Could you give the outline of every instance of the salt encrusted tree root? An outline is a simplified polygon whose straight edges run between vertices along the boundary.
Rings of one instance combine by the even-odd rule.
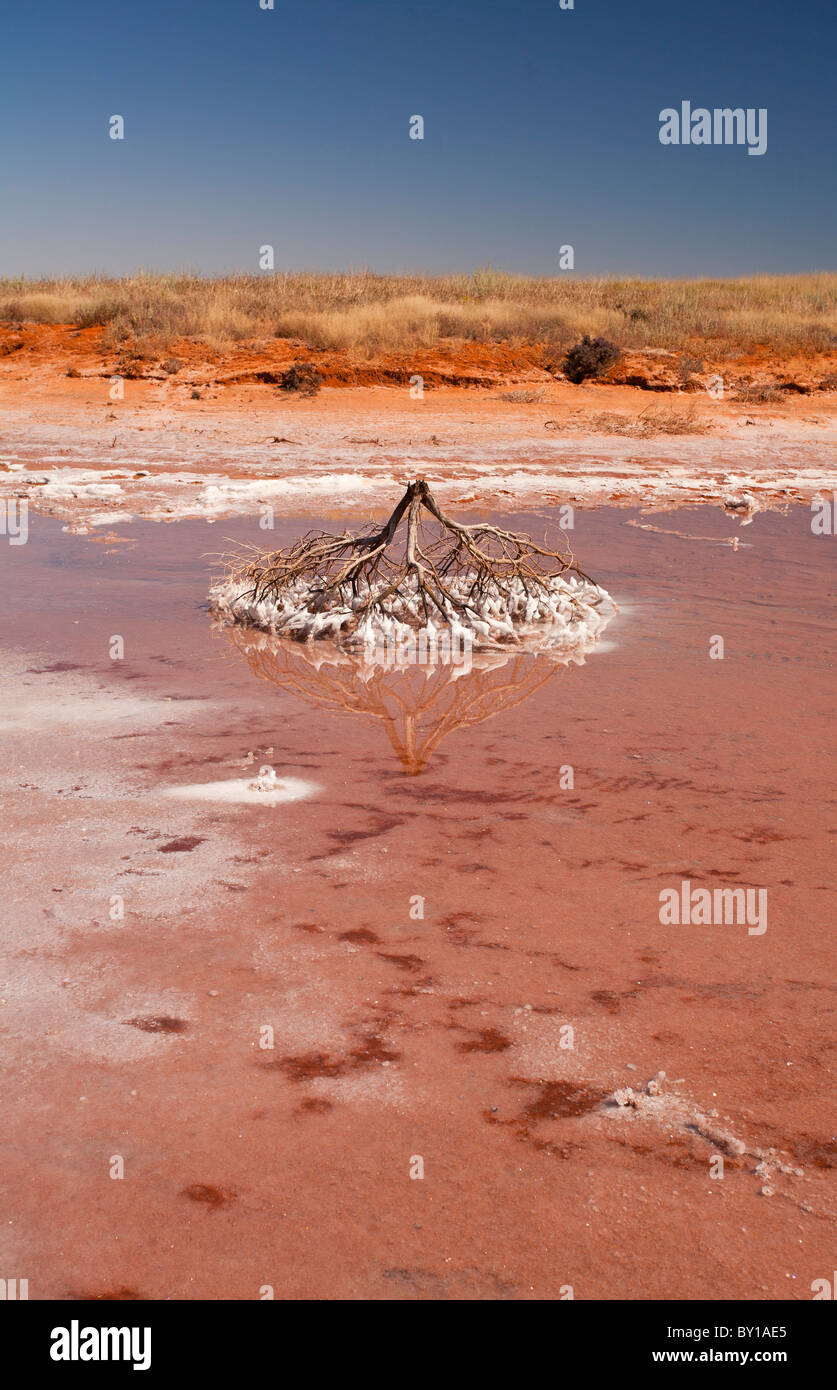
[[[228,580],[238,588],[240,599],[246,602],[278,601],[309,585],[306,606],[317,615],[340,607],[351,609],[351,628],[371,615],[387,616],[386,600],[406,600],[411,606],[414,626],[440,621],[447,625],[484,623],[485,604],[503,601],[511,607],[519,607],[521,596],[534,599],[548,596],[550,583],[570,571],[592,586],[594,582],[576,565],[571,553],[563,554],[535,542],[528,536],[485,523],[461,524],[442,511],[423,478],[412,481],[383,527],[356,536],[347,531],[341,536],[312,531],[286,549],[260,556],[242,565],[240,559],[228,562]],[[394,541],[406,515],[406,540],[402,550]],[[427,517],[436,522],[436,534],[426,535]],[[510,623],[508,640],[515,640]]]

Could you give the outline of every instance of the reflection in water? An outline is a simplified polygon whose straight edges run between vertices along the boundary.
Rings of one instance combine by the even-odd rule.
[[[362,715],[380,721],[405,772],[413,776],[421,774],[439,743],[452,731],[471,727],[523,702],[559,672],[567,673],[571,664],[583,664],[584,657],[546,651],[539,653],[519,650],[474,652],[470,669],[454,663],[384,669],[327,642],[295,642],[240,627],[222,627],[223,636],[244,656],[254,674],[326,710]]]

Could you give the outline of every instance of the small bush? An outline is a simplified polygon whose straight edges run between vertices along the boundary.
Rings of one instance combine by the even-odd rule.
[[[544,391],[541,389],[523,389],[509,391],[500,394],[499,399],[506,402],[513,403],[533,403],[540,402],[544,396]]]
[[[633,323],[642,322],[648,322],[650,317],[648,313],[644,309],[637,307],[629,307],[618,301],[614,303],[614,307],[624,313],[629,320]]]
[[[636,415],[628,415],[610,411],[605,411],[589,414],[576,410],[566,422],[550,420],[544,422],[546,428],[553,430],[567,429],[593,433],[645,439],[663,435],[706,434],[711,428],[711,424],[700,418],[693,405],[685,410],[672,406],[647,409]]]
[[[753,382],[740,386],[736,392],[734,399],[745,404],[779,403],[784,400],[783,392],[776,384],[767,382]]]
[[[571,382],[578,384],[590,377],[601,377],[621,356],[620,350],[616,345],[604,338],[591,339],[587,334],[579,342],[569,349],[563,363],[564,373]]]
[[[701,434],[708,433],[712,426],[696,412],[694,405],[690,404],[684,411],[673,405],[647,409],[640,414],[637,420],[637,431],[640,437],[652,437],[656,434],[670,435]]]
[[[281,374],[280,389],[289,392],[296,392],[305,396],[312,396],[316,394],[322,385],[323,377],[312,363],[298,362]]]
[[[682,355],[678,364],[678,373],[681,383],[689,382],[694,373],[702,373],[704,369],[704,364],[703,359],[697,357],[687,352]]]

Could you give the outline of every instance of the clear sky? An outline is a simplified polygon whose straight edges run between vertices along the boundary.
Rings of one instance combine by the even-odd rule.
[[[449,271],[485,265],[537,275],[557,273],[559,246],[574,245],[576,274],[721,275],[835,268],[837,3],[827,0],[579,0],[562,11],[558,0],[275,0],[272,12],[253,0],[31,0],[5,8],[0,64],[0,274],[130,273],[139,268],[212,272],[257,271],[259,246],[272,243],[278,268]],[[665,147],[659,143],[659,112],[688,98],[694,106],[768,108],[768,147],[760,158],[737,146]],[[116,113],[125,117],[125,140],[110,140],[107,120]],[[424,116],[425,140],[409,139],[409,118]]]

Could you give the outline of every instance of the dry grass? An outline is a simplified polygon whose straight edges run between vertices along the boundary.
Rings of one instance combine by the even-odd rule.
[[[223,345],[233,341],[278,335],[297,339],[312,347],[358,349],[369,354],[431,346],[446,339],[491,343],[538,342],[563,350],[585,334],[608,337],[624,348],[661,347],[684,351],[698,347],[719,357],[765,345],[784,352],[808,353],[837,347],[837,273],[826,272],[784,277],[762,276],[736,280],[662,281],[552,278],[532,279],[484,268],[469,275],[432,277],[375,275],[369,272],[277,274],[220,278],[143,274],[115,281],[102,278],[29,281],[22,278],[0,280],[0,320],[107,325],[110,344],[144,338],[160,346],[188,336]]]
[[[528,404],[537,403],[543,400],[544,396],[544,389],[517,389],[501,393],[498,398],[505,402],[517,404]]]
[[[275,325],[276,336],[298,339],[315,348],[362,348],[370,354],[431,346],[444,339],[486,343],[525,341],[553,344],[557,347],[572,340],[573,326],[562,308],[519,301],[490,300],[475,302],[438,299],[432,295],[415,294],[371,303],[348,304],[339,308],[319,311],[292,310],[280,314]]]
[[[753,382],[739,387],[736,391],[733,400],[751,405],[756,404],[775,404],[786,400],[785,394],[775,383],[763,382]]]
[[[694,406],[690,405],[684,409],[673,406],[652,407],[636,415],[628,415],[610,411],[588,413],[577,411],[572,414],[566,424],[556,421],[545,421],[545,427],[551,430],[569,429],[592,433],[640,438],[650,438],[659,435],[692,435],[708,433],[712,425],[700,416]]]

